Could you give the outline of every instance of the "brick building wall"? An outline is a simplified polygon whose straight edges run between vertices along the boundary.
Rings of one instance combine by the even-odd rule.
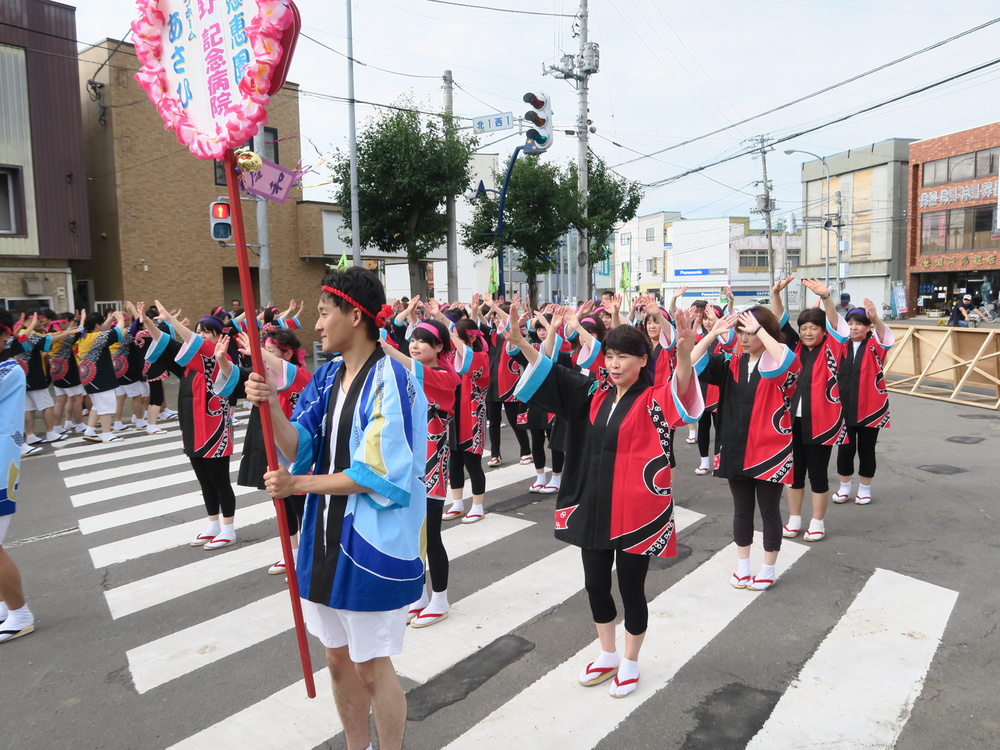
[[[214,162],[196,159],[168,129],[133,77],[139,66],[132,45],[122,44],[99,74],[100,100],[95,102],[86,90],[86,80],[80,81],[91,204],[92,261],[75,263],[76,278],[93,280],[95,300],[159,300],[173,307],[181,307],[191,319],[207,314],[216,304],[228,309],[236,266],[235,248],[221,248],[209,235],[209,204],[227,193],[227,187],[215,184]],[[300,204],[301,189],[294,189],[285,204],[267,203],[273,304],[284,310],[290,299],[305,300],[302,339],[306,345],[314,341],[315,301],[325,267],[322,255],[321,205]],[[267,126],[278,128],[279,163],[293,168],[300,159],[298,86],[290,82],[270,100]],[[247,243],[257,243],[255,202],[242,201]],[[109,39],[81,53],[81,60],[105,60],[118,42]],[[81,78],[94,74],[94,64],[81,64]],[[257,257],[251,248],[251,266],[257,267]],[[318,241],[314,225],[320,226]]]
[[[941,159],[1000,147],[1000,122],[932,139],[911,143],[910,148],[907,247],[907,271],[906,288],[911,316],[917,309],[916,303],[923,280],[947,281],[952,287],[957,284],[962,289],[966,280],[998,275],[1000,268],[1000,240],[995,240],[987,247],[931,253],[921,253],[922,229],[922,214],[956,208],[972,208],[997,205],[997,174],[923,187],[923,174],[926,163]],[[954,291],[949,289],[947,300],[948,306],[954,303]],[[942,203],[938,197],[942,191],[948,191],[949,199]],[[927,199],[931,192],[936,193],[932,203]],[[957,202],[950,199],[951,194],[960,197]],[[989,195],[983,186],[990,182]],[[969,197],[970,190],[981,197]]]

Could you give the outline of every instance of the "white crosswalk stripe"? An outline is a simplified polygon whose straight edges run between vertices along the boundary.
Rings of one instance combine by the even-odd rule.
[[[287,589],[261,586],[266,568],[280,557],[273,502],[256,488],[236,487],[238,545],[217,552],[191,551],[191,561],[176,556],[205,525],[202,497],[181,446],[177,422],[171,422],[166,435],[125,434],[126,441],[107,446],[67,439],[54,451],[95,567],[112,571],[111,587],[103,592],[114,628],[130,628],[130,623],[159,616],[162,608],[189,612],[182,626],[171,627],[170,618],[161,618],[155,637],[133,639],[123,651],[138,700],[160,700],[173,685],[188,692],[205,683],[200,676],[242,657],[247,659],[293,628]],[[855,597],[844,596],[839,620],[825,628],[799,671],[747,747],[755,749],[786,746],[789,736],[802,746],[892,748],[910,716],[955,604],[956,592],[885,570],[876,570]],[[769,604],[774,595],[733,589],[727,584],[737,555],[732,544],[712,547],[699,563],[677,560],[677,572],[651,601],[638,690],[623,700],[610,700],[606,684],[587,689],[577,684],[578,671],[599,652],[593,636],[568,641],[557,657],[537,666],[520,689],[492,702],[487,710],[451,732],[442,746],[480,750],[513,747],[597,747],[643,705],[655,701],[683,667],[711,649],[724,631]],[[433,685],[492,645],[569,606],[586,608],[579,548],[555,545],[538,520],[491,509],[491,493],[521,497],[534,477],[533,467],[515,464],[487,472],[487,516],[476,525],[446,524],[443,534],[456,579],[471,563],[480,568],[501,545],[527,545],[543,532],[550,547],[505,565],[496,577],[454,599],[449,619],[431,628],[408,631],[403,651],[392,663],[407,684]],[[328,671],[315,670],[319,696],[309,701],[302,680],[272,679],[265,698],[256,697],[217,722],[192,727],[171,747],[309,748],[324,744],[343,732],[330,693]],[[779,587],[791,567],[811,564],[813,546],[786,540],[778,560]],[[239,578],[241,602],[220,613],[220,608],[204,613],[188,604],[200,595],[202,604]],[[680,541],[704,535],[703,514],[678,506],[675,512]],[[551,508],[553,497],[531,496]],[[239,466],[239,444],[230,469]],[[753,567],[759,567],[757,535]]]

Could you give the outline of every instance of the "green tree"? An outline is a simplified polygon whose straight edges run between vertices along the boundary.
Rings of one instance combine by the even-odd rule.
[[[522,157],[514,165],[505,199],[503,235],[497,238],[498,196],[477,197],[473,218],[470,223],[462,227],[463,243],[475,253],[496,258],[502,248],[513,248],[520,251],[517,267],[527,276],[530,305],[537,309],[537,276],[556,269],[557,250],[560,239],[573,225],[581,220],[581,206],[575,178],[568,171],[538,157]],[[505,175],[499,174],[498,185]]]
[[[476,137],[459,131],[457,120],[444,116],[422,117],[406,99],[395,103],[399,109],[385,110],[369,121],[358,137],[358,191],[361,245],[391,253],[407,253],[411,295],[427,295],[426,267],[420,261],[445,242],[448,224],[445,208],[447,196],[459,196],[468,188],[471,178],[470,158],[476,147]],[[338,149],[331,166],[335,184],[333,199],[342,207],[344,224],[349,230],[352,226],[349,166],[349,152]]]
[[[643,195],[641,184],[631,181],[613,172],[602,158],[591,152],[589,156],[587,218],[582,223],[588,234],[589,249],[588,258],[590,265],[598,264],[610,256],[610,251],[607,245],[616,227],[634,218],[637,214]],[[573,179],[577,179],[577,166],[573,163],[570,168]]]

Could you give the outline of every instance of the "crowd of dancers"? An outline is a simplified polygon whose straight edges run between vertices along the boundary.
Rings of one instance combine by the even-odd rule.
[[[295,301],[283,313],[268,305],[258,319],[266,376],[251,373],[248,327],[237,302],[192,321],[163,304],[128,303],[110,315],[40,311],[15,323],[0,311],[5,360],[0,379],[11,373],[24,401],[24,420],[3,425],[19,458],[76,433],[93,442],[118,442],[126,429],[162,433],[157,421],[179,415],[183,445],[203,494],[208,525],[188,544],[212,551],[236,542],[236,501],[230,477],[235,403],[244,398],[253,402],[237,482],[285,499],[306,626],[324,644],[349,748],[368,747],[368,711],[372,711],[382,748],[401,745],[406,701],[389,659],[401,651],[404,631],[434,626],[449,617],[449,562],[441,532],[444,522],[479,523],[487,518],[486,467],[503,466],[502,427],[513,433],[519,454],[505,460],[535,467],[527,492],[554,496],[554,536],[581,549],[583,576],[601,651],[581,669],[578,682],[587,687],[611,680],[610,695],[621,699],[639,688],[639,657],[648,618],[644,586],[650,558],[677,555],[671,474],[676,468],[675,431],[698,446],[699,463],[685,470],[726,479],[733,501],[733,536],[738,552],[731,586],[758,592],[773,587],[781,541],[802,533],[806,479],[811,491],[812,513],[802,538],[812,543],[825,539],[827,504],[851,499],[856,455],[860,479],[854,503],[871,503],[878,432],[890,424],[882,364],[893,337],[868,299],[862,308],[837,311],[828,288],[815,279],[802,282],[817,298],[792,325],[779,299],[791,276],[774,286],[772,309],[756,306],[737,315],[731,293],[725,307],[701,300],[679,307],[687,289],[678,289],[665,310],[650,296],[628,302],[612,292],[573,308],[547,304],[534,311],[521,301],[475,294],[468,303],[404,298],[389,306],[377,276],[359,268],[324,278],[315,327],[329,361],[310,374],[299,340]],[[13,584],[12,562],[0,546],[0,641],[31,632],[19,580]],[[260,411],[269,408],[282,467],[268,472]],[[616,570],[624,617],[624,650],[616,646],[612,570]],[[764,557],[758,572],[750,570],[756,507],[760,512]],[[177,411],[166,409],[163,382],[171,373],[180,379]],[[14,507],[11,482],[0,504],[0,545]],[[835,445],[840,485],[831,497],[828,465]],[[46,437],[34,436],[36,412],[41,412]],[[123,406],[130,398],[133,425],[123,424]],[[464,500],[466,473],[471,484],[471,504]],[[787,486],[787,523],[780,504]],[[267,572],[285,573],[285,560]]]

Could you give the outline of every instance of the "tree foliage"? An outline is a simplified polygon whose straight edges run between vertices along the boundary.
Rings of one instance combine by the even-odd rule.
[[[427,295],[426,280],[418,262],[445,242],[448,225],[445,207],[447,197],[461,195],[468,187],[471,177],[470,158],[476,146],[476,137],[459,131],[457,121],[447,117],[421,117],[410,102],[402,100],[396,103],[399,109],[385,110],[368,122],[358,137],[358,192],[361,245],[391,253],[406,253],[409,262],[411,294]],[[333,199],[342,207],[344,225],[352,228],[349,159],[348,151],[339,149],[331,162],[334,182]]]
[[[587,216],[585,223],[589,242],[589,261],[591,265],[604,261],[608,256],[607,243],[616,227],[634,218],[637,214],[643,195],[641,185],[614,173],[602,158],[591,152],[589,157]],[[576,179],[577,169],[575,163],[570,170]]]
[[[560,239],[570,228],[582,221],[581,204],[575,176],[552,163],[537,157],[521,157],[514,165],[505,200],[503,233],[499,238],[496,234],[498,213],[498,196],[477,197],[473,218],[470,223],[462,227],[463,243],[477,254],[497,257],[502,248],[514,248],[520,251],[516,267],[527,276],[531,306],[537,307],[537,276],[556,269],[557,251]],[[501,184],[504,174],[497,174],[497,184]]]

